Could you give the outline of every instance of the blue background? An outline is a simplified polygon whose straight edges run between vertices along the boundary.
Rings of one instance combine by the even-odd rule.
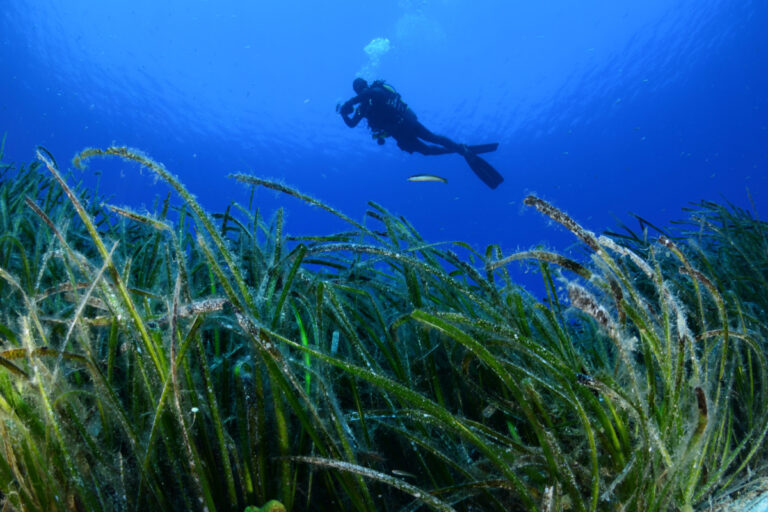
[[[7,133],[5,161],[31,161],[36,144],[45,145],[65,168],[81,148],[117,144],[137,147],[168,166],[209,209],[220,211],[232,200],[247,204],[248,188],[225,178],[229,172],[245,172],[278,179],[361,219],[370,199],[409,219],[429,241],[464,240],[481,250],[496,242],[507,252],[541,243],[562,250],[574,239],[522,205],[525,194],[534,193],[554,203],[594,232],[615,228],[619,220],[636,226],[627,212],[634,212],[661,226],[684,215],[680,208],[701,198],[750,206],[748,190],[760,215],[768,206],[768,2],[740,0],[547,1],[489,0],[354,1],[134,0],[129,2],[72,0],[2,0],[0,19],[0,132]],[[356,75],[388,80],[431,130],[469,144],[500,141],[499,151],[485,156],[507,179],[496,191],[483,186],[458,155],[428,156],[403,154],[392,141],[377,147],[363,124],[350,131],[333,110],[352,95],[351,82]],[[115,203],[148,209],[165,188],[135,166],[99,160],[81,177],[92,184],[95,170],[104,169],[100,187]],[[269,213],[282,204],[288,209],[287,231],[292,234],[328,233],[345,227],[325,213],[304,207],[295,200],[262,189],[256,197],[262,211]],[[447,177],[448,184],[407,182],[406,177],[423,172]],[[365,47],[377,38],[388,38],[390,49],[381,55],[366,54]]]

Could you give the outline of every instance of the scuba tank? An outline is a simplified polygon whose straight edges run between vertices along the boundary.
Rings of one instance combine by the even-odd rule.
[[[401,99],[401,95],[391,86],[383,80],[376,80],[371,84],[371,88],[378,87],[386,91],[387,95],[386,105],[395,111],[402,114],[408,110],[407,104]]]

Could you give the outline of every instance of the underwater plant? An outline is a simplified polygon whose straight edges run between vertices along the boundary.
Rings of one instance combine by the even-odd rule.
[[[504,256],[497,245],[480,254],[463,242],[429,243],[406,221],[373,202],[362,223],[285,185],[242,174],[231,177],[254,188],[266,187],[315,206],[349,223],[349,231],[313,237],[286,236],[282,209],[267,221],[256,206],[233,203],[223,213],[210,215],[165,167],[129,147],[83,150],[73,161],[77,168],[97,157],[118,157],[152,171],[175,191],[146,214],[107,204],[107,199],[71,181],[48,152],[39,147],[38,161],[26,167],[0,166],[0,408],[0,488],[3,510],[419,510],[690,510],[731,493],[756,476],[764,476],[765,437],[768,426],[765,317],[768,227],[742,210],[702,202],[678,235],[650,239],[648,232],[597,236],[539,197],[525,202],[571,230],[592,256],[582,263],[542,249]],[[515,283],[506,267],[517,260],[538,266],[548,298],[540,302]]]

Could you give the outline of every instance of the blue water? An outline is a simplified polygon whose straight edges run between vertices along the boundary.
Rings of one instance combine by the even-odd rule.
[[[248,202],[248,189],[225,178],[237,171],[278,179],[361,219],[370,199],[409,219],[429,241],[464,240],[481,250],[496,242],[507,252],[540,243],[563,250],[573,238],[521,204],[526,194],[533,192],[563,209],[596,233],[632,221],[631,211],[660,226],[682,216],[681,208],[702,198],[750,207],[750,194],[759,215],[768,212],[768,2],[741,0],[612,0],[523,2],[518,0],[278,1],[134,0],[126,3],[89,0],[2,0],[0,19],[0,132],[7,133],[5,161],[31,161],[36,144],[45,145],[65,168],[76,151],[115,144],[134,146],[167,165],[210,210],[221,210],[231,201]],[[388,80],[430,130],[470,144],[500,141],[499,151],[485,156],[507,179],[496,191],[483,186],[458,155],[426,156],[402,153],[392,141],[377,147],[362,123],[351,131],[335,112],[335,105],[354,95],[350,84],[357,75]],[[105,170],[99,186],[115,203],[147,208],[167,190],[136,166],[96,160],[81,177],[93,184],[95,170]],[[297,201],[262,189],[255,199],[265,214],[285,205],[290,234],[326,233],[345,228],[328,214],[301,206]],[[423,172],[448,178],[448,184],[407,182],[406,177]]]

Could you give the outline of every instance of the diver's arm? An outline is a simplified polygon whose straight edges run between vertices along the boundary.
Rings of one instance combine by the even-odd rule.
[[[359,108],[355,110],[354,115],[350,118],[344,115],[342,117],[346,125],[350,127],[350,128],[354,128],[361,120],[364,117],[362,113]]]
[[[359,108],[355,109],[354,105],[361,102],[360,96],[355,96],[339,107],[337,105],[337,110],[340,114],[346,125],[353,128],[359,123],[363,116]],[[354,115],[350,116],[353,112],[353,108],[354,110]]]

